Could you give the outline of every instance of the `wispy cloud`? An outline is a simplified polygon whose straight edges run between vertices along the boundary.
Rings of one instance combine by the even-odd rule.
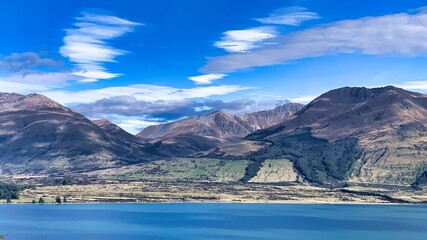
[[[289,99],[291,102],[304,103],[304,104],[310,102],[319,96],[314,95],[310,95],[308,96],[303,96]]]
[[[27,83],[13,82],[7,81],[3,81],[0,77],[0,86],[1,92],[8,92],[21,93],[25,94],[32,93],[39,91],[46,91],[50,89],[48,88],[37,84]]]
[[[115,58],[128,52],[109,45],[108,40],[114,39],[134,30],[135,26],[143,25],[135,22],[109,15],[101,15],[87,12],[83,12],[82,16],[76,18],[75,28],[70,29],[66,29],[66,35],[63,40],[64,44],[60,49],[60,53],[76,65],[77,70],[73,72],[74,75],[82,77],[82,82],[92,82],[101,79],[110,79],[123,75],[119,73],[111,73],[105,68],[104,64],[110,62],[116,62]]]
[[[255,18],[256,21],[266,24],[289,25],[293,26],[297,26],[306,21],[320,18],[320,17],[317,13],[309,11],[308,9],[303,7],[298,6],[295,6],[291,7],[280,9],[274,12],[267,17],[263,18]]]
[[[9,71],[14,73],[23,71],[31,69],[37,67],[54,67],[52,68],[60,67],[63,63],[59,61],[53,59],[40,56],[40,54],[33,52],[25,52],[21,53],[13,53],[8,56],[0,56],[0,69],[5,69]]]
[[[63,104],[90,103],[101,99],[127,95],[131,96],[140,101],[155,101],[159,100],[168,101],[180,101],[188,99],[203,98],[214,96],[219,96],[240,91],[252,89],[250,87],[235,85],[225,85],[204,87],[186,88],[176,88],[167,86],[163,86],[143,84],[139,84],[135,85],[123,86],[76,91],[56,90],[39,92]]]
[[[396,87],[398,87],[409,90],[427,90],[427,81],[411,81],[409,82],[405,82],[401,84],[395,84]]]
[[[194,82],[199,85],[206,84],[211,84],[213,81],[221,79],[229,75],[223,74],[218,74],[212,73],[210,74],[201,75],[197,76],[189,77],[188,79]]]
[[[4,77],[0,77],[0,87],[1,91],[6,92],[28,93],[32,93],[40,91],[45,91],[60,88],[66,86],[68,81],[74,81],[80,78],[69,73],[55,72],[35,72],[33,73],[25,74],[17,73]]]
[[[262,46],[272,44],[272,43],[268,41],[276,37],[278,34],[274,27],[270,27],[264,26],[265,27],[260,27],[241,30],[232,30],[224,32],[222,37],[220,41],[215,42],[214,46],[221,48],[227,51],[232,53],[237,52],[247,52],[253,49],[258,48]]]
[[[422,12],[415,14],[409,14],[405,13],[375,17],[368,17],[352,20],[344,20],[296,32],[290,34],[276,39],[277,45],[266,47],[249,52],[243,53],[235,53],[223,56],[212,58],[200,71],[205,72],[227,73],[242,69],[263,66],[282,64],[292,60],[336,54],[341,54],[360,53],[370,55],[388,55],[392,54],[397,55],[418,56],[427,54],[427,14]]]

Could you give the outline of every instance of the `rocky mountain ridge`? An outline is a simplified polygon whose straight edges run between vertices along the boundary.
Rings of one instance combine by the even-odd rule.
[[[158,143],[161,152],[164,152],[167,148],[172,148],[177,151],[170,152],[170,156],[185,156],[200,151],[208,150],[221,144],[238,140],[259,129],[272,126],[279,123],[292,114],[302,109],[303,105],[296,103],[287,103],[274,109],[246,114],[241,116],[233,115],[221,110],[212,112],[206,114],[189,117],[184,119],[169,123],[150,126],[146,128],[137,135],[139,138],[152,143]],[[205,143],[202,145],[199,143]]]

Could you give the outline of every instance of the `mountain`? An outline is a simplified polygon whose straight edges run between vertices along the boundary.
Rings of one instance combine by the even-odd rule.
[[[239,117],[242,121],[246,123],[251,128],[251,132],[261,129],[267,128],[275,125],[281,122],[288,117],[302,109],[304,106],[303,104],[295,103],[289,103],[279,106],[271,110],[267,110],[250,113],[247,113]]]
[[[152,159],[157,157],[147,150],[147,146],[140,143],[131,142],[127,139],[110,134],[83,116],[42,95],[36,94],[25,95],[0,93],[0,153],[0,168],[2,173],[43,173],[56,174],[73,171],[86,171],[104,168]]]
[[[194,116],[180,120],[175,122],[151,126],[147,127],[140,133],[136,135],[143,139],[165,139],[185,134],[197,135],[198,136],[214,137],[219,139],[230,140],[237,139],[245,136],[250,133],[250,131],[239,118],[221,110],[202,115]]]
[[[427,185],[427,95],[389,86],[380,88],[344,87],[323,94],[305,106],[298,104],[286,104],[271,110],[235,116],[223,111],[217,111],[180,120],[175,122],[148,127],[135,137],[107,120],[97,120],[93,122],[79,114],[42,95],[37,94],[23,95],[8,93],[0,93],[0,174],[19,174],[23,173],[53,175],[72,172],[83,172],[120,166],[152,160],[190,155],[196,158],[216,158],[221,165],[233,160],[245,160],[243,181],[257,182],[282,181],[305,181],[321,185],[340,185],[346,183],[417,186]]]
[[[117,125],[106,119],[100,119],[98,120],[93,120],[92,122],[94,123],[107,133],[120,139],[124,141],[136,142],[140,142],[140,141],[136,136],[129,133],[121,128]]]
[[[137,135],[140,139],[157,144],[159,152],[163,153],[170,156],[185,156],[200,151],[205,151],[224,143],[236,141],[259,129],[271,126],[279,123],[292,114],[302,109],[303,105],[296,103],[288,103],[272,110],[250,113],[239,116],[235,116],[223,111],[217,111],[202,115],[194,116],[170,123],[150,126],[146,128]]]
[[[232,157],[249,158],[254,161],[248,169],[245,179],[249,180],[256,175],[265,159],[290,159],[296,171],[308,181],[321,184],[345,182],[356,182],[380,184],[400,184],[407,185],[425,182],[427,167],[427,95],[408,91],[395,87],[387,87],[371,89],[346,87],[330,91],[320,96],[311,102],[300,111],[275,126],[255,132],[249,135],[241,142],[235,144],[250,146],[258,145],[255,151],[242,153],[245,149],[241,147],[234,153],[229,150],[237,149],[233,144],[215,149],[205,154],[212,157]],[[226,156],[224,149],[228,150]]]
[[[139,138],[154,144],[156,145],[158,151],[169,156],[185,156],[200,151],[205,151],[226,142],[238,140],[251,133],[247,126],[243,124],[239,118],[223,111],[217,111],[202,115],[194,116],[170,123],[151,126],[144,129],[141,133],[137,134]]]

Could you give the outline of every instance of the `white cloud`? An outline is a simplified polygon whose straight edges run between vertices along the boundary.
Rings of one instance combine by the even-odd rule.
[[[291,102],[304,103],[304,104],[310,102],[319,96],[311,95],[309,96],[303,96],[289,99]]]
[[[142,116],[124,116],[113,114],[108,114],[102,117],[109,120],[131,134],[136,134],[140,132],[143,129],[149,126],[159,124],[159,122],[154,119],[151,121],[146,119]],[[162,122],[160,123],[164,123],[166,122]],[[95,120],[97,119],[92,119]]]
[[[69,73],[53,72],[44,73],[40,72],[36,72],[24,75],[18,73],[8,76],[0,77],[0,87],[1,91],[6,92],[29,93],[40,91],[44,91],[57,88],[60,88],[66,85],[68,81],[77,80],[80,78]]]
[[[23,83],[4,81],[2,81],[0,77],[0,86],[1,92],[7,92],[22,93],[26,94],[35,92],[40,91],[44,91],[48,90],[48,88],[35,84]]]
[[[49,67],[56,68],[61,66],[63,62],[48,58],[44,57],[40,54],[35,52],[24,52],[20,53],[13,53],[8,56],[0,56],[0,69],[4,68],[8,70],[13,73],[27,71],[33,68],[42,66],[45,67]]]
[[[365,17],[360,19],[339,21],[306,30],[298,31],[276,39],[276,45],[255,50],[251,52],[229,54],[229,55],[213,58],[200,70],[204,72],[228,73],[241,69],[263,66],[282,64],[292,60],[336,54],[360,53],[370,55],[388,55],[392,54],[397,55],[418,56],[427,54],[427,14],[423,13],[412,14],[402,13],[400,14],[388,15],[377,17]]]
[[[234,92],[251,89],[248,87],[237,85],[225,85],[204,87],[188,88],[177,88],[165,86],[138,84],[136,85],[114,87],[110,87],[98,89],[75,91],[56,90],[48,91],[41,91],[40,93],[57,101],[64,104],[90,103],[105,98],[120,96],[131,96],[140,101],[157,101],[161,100],[166,101],[179,101],[188,99],[203,98],[212,96],[225,95]]]
[[[159,124],[158,122],[141,120],[141,119],[127,117],[127,118],[117,121],[116,120],[116,124],[122,128],[126,131],[132,134],[136,134],[140,132],[143,129],[149,126]]]
[[[273,44],[267,41],[276,37],[278,33],[276,31],[273,27],[256,27],[258,28],[253,28],[242,30],[233,30],[222,33],[224,34],[220,41],[215,42],[214,46],[221,48],[229,52],[247,52],[253,49],[260,47],[264,45]]]
[[[212,73],[210,74],[201,75],[197,76],[189,77],[188,79],[195,82],[195,83],[200,85],[205,84],[211,84],[213,81],[221,79],[229,75],[221,74],[216,74]]]
[[[409,90],[427,90],[427,81],[409,81],[411,82],[406,82],[401,84],[397,84],[394,86],[401,88]]]
[[[107,15],[100,15],[87,13],[83,15],[85,16],[79,17],[76,18],[76,19],[82,22],[91,22],[104,24],[119,25],[124,25],[129,26],[136,25],[140,25],[140,24],[124,19],[113,16]]]
[[[63,40],[65,44],[59,49],[62,56],[67,57],[71,62],[75,63],[77,68],[72,74],[81,77],[83,82],[92,82],[101,79],[110,79],[122,75],[118,73],[110,73],[103,65],[108,62],[116,62],[115,58],[128,52],[118,49],[108,45],[107,41],[116,38],[133,31],[134,27],[142,24],[113,16],[105,15],[100,15],[89,13],[83,13],[83,17],[76,17],[77,22],[74,24],[76,28],[70,29],[66,29],[66,35]]]
[[[271,14],[267,17],[263,18],[256,18],[255,20],[265,24],[290,25],[293,26],[297,26],[306,21],[320,18],[318,14],[317,13],[308,11],[308,9],[303,7],[298,6],[294,6],[292,7],[291,7],[280,9]]]

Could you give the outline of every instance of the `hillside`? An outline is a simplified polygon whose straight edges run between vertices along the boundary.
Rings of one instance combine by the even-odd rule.
[[[342,88],[330,91],[316,98],[300,111],[279,124],[267,129],[257,131],[238,144],[251,146],[255,144],[262,145],[256,152],[249,152],[243,155],[241,150],[235,154],[229,151],[228,156],[222,155],[229,158],[237,157],[253,159],[253,163],[248,167],[245,179],[248,180],[256,176],[265,159],[275,159],[284,158],[291,159],[295,168],[306,180],[320,184],[344,182],[361,182],[379,184],[399,184],[408,185],[423,181],[427,167],[427,95],[411,92],[394,87],[387,87],[370,89],[366,88]],[[221,147],[204,154],[213,157],[220,157],[222,152]],[[227,150],[234,148],[226,145]]]
[[[140,143],[131,142],[108,133],[83,116],[42,95],[36,94],[25,95],[2,93],[0,97],[0,153],[0,166],[3,173],[18,173],[57,174],[67,172],[87,171],[123,165],[134,162],[141,162],[157,157],[147,151],[147,147]]]

